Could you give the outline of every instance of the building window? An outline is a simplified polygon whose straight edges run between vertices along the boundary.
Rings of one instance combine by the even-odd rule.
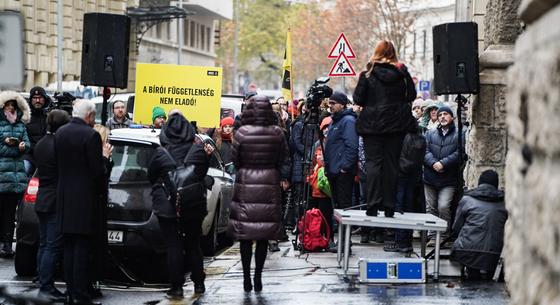
[[[188,20],[184,19],[183,22],[183,45],[188,45],[189,43],[189,26],[190,22]]]
[[[200,24],[196,23],[195,36],[196,34],[195,44],[195,48],[200,48],[200,36],[199,34]]]
[[[415,30],[413,33],[413,56],[415,56],[417,51],[417,45],[416,43],[417,39],[417,35]]]
[[[209,27],[207,27],[207,43],[206,48],[209,53],[211,49],[210,45],[211,47],[211,28]]]
[[[190,38],[189,36],[190,42],[190,47],[194,48],[195,47],[195,43],[196,33],[195,22],[194,21],[190,21]]]
[[[166,39],[169,41],[171,41],[171,22],[167,21],[169,22],[166,22]]]
[[[426,57],[427,40],[426,34],[427,36],[427,31],[425,30],[423,30],[423,54],[422,58],[425,59]]]
[[[204,50],[206,43],[205,27],[206,26],[202,25],[200,27],[200,49],[203,50]]]
[[[163,28],[162,23],[158,23],[156,26],[156,37],[154,38],[161,39],[162,39],[162,32]]]

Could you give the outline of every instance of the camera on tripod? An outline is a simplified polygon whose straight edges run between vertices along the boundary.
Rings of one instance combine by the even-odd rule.
[[[308,109],[316,108],[318,109],[323,99],[331,96],[333,92],[332,88],[331,88],[325,84],[330,81],[330,77],[323,77],[316,79],[312,85],[309,89],[306,96]]]
[[[59,92],[55,92],[54,96],[54,100],[49,110],[58,109],[63,110],[69,113],[70,117],[72,115],[73,107],[73,101],[77,98],[68,92],[64,92],[60,93]]]

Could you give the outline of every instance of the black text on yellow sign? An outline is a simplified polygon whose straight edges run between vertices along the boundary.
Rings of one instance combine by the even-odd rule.
[[[173,109],[178,109],[191,121],[196,121],[199,127],[214,127],[219,125],[222,73],[221,68],[213,67],[185,66],[156,64],[137,64],[136,93],[134,115],[135,121],[144,124],[151,124],[153,107],[161,107],[167,112]]]

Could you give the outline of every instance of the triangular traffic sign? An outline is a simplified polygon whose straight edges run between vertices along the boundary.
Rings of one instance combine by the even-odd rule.
[[[340,54],[332,67],[330,71],[329,76],[355,76],[356,74],[348,58],[344,53],[340,53]]]
[[[356,58],[355,54],[352,49],[347,39],[344,34],[345,33],[341,33],[329,53],[328,58],[338,58],[341,53],[345,54],[347,58]]]

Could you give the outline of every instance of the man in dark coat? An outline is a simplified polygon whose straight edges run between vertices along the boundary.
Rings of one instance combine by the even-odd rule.
[[[95,104],[89,100],[79,100],[74,103],[72,120],[67,124],[59,129],[55,136],[55,147],[59,178],[57,190],[57,210],[59,214],[64,243],[64,264],[65,278],[67,282],[67,293],[71,301],[75,304],[93,304],[88,289],[90,274],[89,266],[93,240],[101,215],[99,199],[104,185],[104,166],[102,156],[102,141],[100,135],[92,127],[95,123]]]
[[[451,258],[467,267],[467,273],[469,277],[475,279],[481,275],[492,275],[497,265],[503,245],[505,223],[508,217],[507,211],[505,207],[503,191],[497,189],[499,182],[498,174],[492,170],[487,170],[482,173],[479,179],[477,187],[466,192],[459,203],[453,228],[453,234],[458,236],[452,247]]]
[[[197,140],[194,127],[181,113],[174,113],[169,116],[169,120],[164,124],[159,137],[161,146],[157,148],[150,162],[148,170],[148,176],[152,186],[153,213],[156,215],[167,246],[167,258],[171,287],[166,293],[169,298],[178,299],[183,297],[183,285],[185,281],[185,258],[189,265],[195,293],[205,293],[203,262],[203,257],[200,245],[200,239],[202,235],[202,222],[207,214],[206,197],[206,188],[202,185],[202,197],[192,200],[188,207],[182,206],[180,218],[178,220],[176,205],[176,189],[172,186],[168,173],[184,162],[189,165],[194,165],[194,176],[193,181],[197,181],[200,187],[209,168],[209,157],[213,150],[209,144],[195,143]]]
[[[345,94],[341,92],[335,91],[329,99],[329,104],[332,114],[332,122],[329,126],[328,134],[324,149],[325,173],[329,181],[332,193],[332,200],[335,207],[340,209],[352,206],[352,197],[354,178],[357,173],[358,149],[359,140],[356,130],[356,115],[352,110],[346,107],[348,100]]]
[[[459,182],[458,174],[461,163],[461,157],[459,156],[458,133],[453,121],[453,112],[448,106],[441,106],[438,111],[438,115],[439,125],[436,129],[428,130],[425,136],[427,145],[424,160],[424,185],[427,211],[432,214],[445,220],[450,226],[451,218],[451,204]],[[431,239],[427,246],[434,246],[433,240],[434,232],[429,232],[427,236]],[[442,237],[445,239],[449,232],[445,232]],[[463,134],[463,145],[465,137]]]
[[[25,169],[28,176],[31,176],[35,170],[34,149],[39,140],[47,133],[47,125],[46,121],[47,115],[46,111],[50,106],[52,102],[51,98],[46,94],[45,90],[41,87],[38,86],[31,89],[30,92],[29,104],[31,109],[31,117],[29,123],[26,124],[26,128],[31,145],[30,149],[24,156]]]
[[[35,158],[37,169],[37,177],[40,181],[36,201],[34,206],[39,222],[39,233],[40,237],[37,261],[40,287],[39,292],[39,296],[48,298],[55,302],[65,301],[66,297],[58,290],[54,287],[54,278],[56,271],[56,264],[62,259],[63,241],[63,237],[57,222],[56,204],[58,179],[58,173],[55,150],[55,134],[59,127],[67,123],[71,119],[66,111],[60,110],[53,110],[48,115],[47,119],[48,133],[35,145]]]

